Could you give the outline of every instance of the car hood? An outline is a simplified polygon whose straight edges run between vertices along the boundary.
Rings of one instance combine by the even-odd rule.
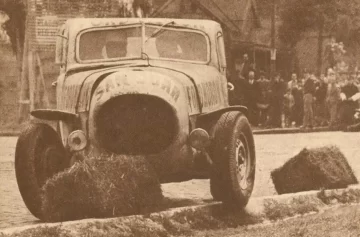
[[[192,113],[210,112],[220,108],[227,103],[227,95],[225,79],[216,68],[207,65],[189,64],[165,62],[155,62],[151,61],[150,64],[127,64],[106,68],[75,72],[65,78],[64,83],[60,85],[62,90],[58,94],[57,103],[60,110],[76,113],[81,112],[88,111],[89,109],[91,98],[97,86],[103,80],[116,73],[125,77],[129,74],[134,75],[139,75],[137,80],[141,80],[146,82],[153,77],[162,77],[181,88],[181,93],[185,94],[189,101],[189,110]],[[212,98],[217,98],[216,102],[207,101]],[[207,96],[211,92],[210,98],[207,100]]]

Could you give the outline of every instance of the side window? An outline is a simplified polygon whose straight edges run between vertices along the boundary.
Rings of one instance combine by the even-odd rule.
[[[68,53],[68,31],[65,29],[63,33],[63,52],[62,56],[64,65],[64,69],[66,70],[66,66]]]
[[[67,54],[68,44],[68,40],[67,29],[66,31],[64,24],[59,31],[59,33],[57,37],[56,46],[56,59],[55,63],[59,65],[61,69],[65,69],[66,65]]]
[[[227,65],[226,64],[225,46],[224,41],[223,33],[219,32],[217,34],[217,48],[219,64],[220,68],[224,71],[225,70]]]
[[[56,54],[55,63],[61,65],[63,62],[63,40],[64,30],[65,32],[64,26],[62,26],[58,33],[56,40]]]

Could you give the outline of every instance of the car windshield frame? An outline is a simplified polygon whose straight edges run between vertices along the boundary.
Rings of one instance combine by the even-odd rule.
[[[201,35],[205,37],[206,45],[206,61],[200,61],[181,59],[174,58],[156,57],[147,54],[147,49],[142,47],[144,47],[144,42],[147,37],[144,33],[144,30],[141,29],[141,38],[142,46],[141,52],[138,56],[134,57],[126,57],[108,58],[104,58],[85,60],[80,58],[80,43],[82,35],[90,32],[108,30],[112,30],[142,27],[150,27],[156,29],[162,27],[161,25],[148,23],[138,23],[129,25],[109,26],[105,26],[95,27],[81,31],[77,34],[76,38],[75,51],[75,58],[77,62],[81,64],[102,63],[133,60],[139,60],[146,59],[166,61],[182,62],[198,64],[208,64],[211,59],[211,45],[209,36],[204,32],[200,30],[187,28],[186,27],[166,26],[162,29],[169,31],[179,31],[183,32],[196,33]],[[146,58],[142,57],[146,54]]]

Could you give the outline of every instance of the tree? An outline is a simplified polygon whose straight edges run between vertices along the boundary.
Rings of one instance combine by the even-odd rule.
[[[358,49],[360,46],[360,2],[357,0],[338,0],[338,7],[339,15],[334,36],[338,42],[343,42],[347,49],[348,49],[346,54],[347,58],[347,62],[352,69],[356,67],[359,52]]]
[[[9,18],[2,26],[6,32],[10,39],[11,45],[13,50],[16,55],[17,59],[21,62],[22,58],[22,51],[24,42],[25,32],[25,28],[26,12],[24,2],[21,0],[0,0],[0,9],[7,14]]]
[[[360,35],[360,2],[357,0],[288,0],[282,2],[282,10],[280,14],[282,24],[279,30],[279,35],[282,41],[292,48],[294,48],[296,44],[301,38],[302,33],[308,30],[318,30],[318,69],[321,70],[322,62],[323,36],[327,35],[335,37],[337,42],[342,42],[352,50],[347,50],[350,61],[356,61],[357,49],[359,47]]]
[[[289,45],[295,45],[301,38],[302,33],[309,29],[319,29],[324,28],[331,29],[336,22],[338,15],[338,11],[337,9],[339,0],[288,0],[282,2],[281,7],[280,16],[282,24],[279,30],[279,35],[283,42]]]
[[[282,24],[279,30],[279,36],[283,42],[292,48],[294,48],[297,43],[301,38],[302,33],[303,33],[310,29],[318,31],[318,69],[320,73],[322,65],[322,49],[324,33],[333,28],[338,16],[338,1],[342,0],[289,0],[283,1],[281,15]]]

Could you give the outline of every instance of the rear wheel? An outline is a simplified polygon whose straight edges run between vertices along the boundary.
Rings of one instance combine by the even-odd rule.
[[[256,162],[254,141],[251,129],[248,120],[242,113],[232,111],[222,115],[215,128],[215,136],[213,149],[214,170],[211,180],[211,189],[214,199],[223,201],[226,206],[236,207],[240,208],[246,206],[251,195],[253,189],[255,177],[255,168]]]
[[[17,142],[15,154],[15,169],[17,181],[21,195],[29,211],[37,218],[41,219],[41,187],[45,184],[46,180],[69,166],[69,160],[58,134],[49,125],[40,123],[36,124],[30,124],[21,134]]]

